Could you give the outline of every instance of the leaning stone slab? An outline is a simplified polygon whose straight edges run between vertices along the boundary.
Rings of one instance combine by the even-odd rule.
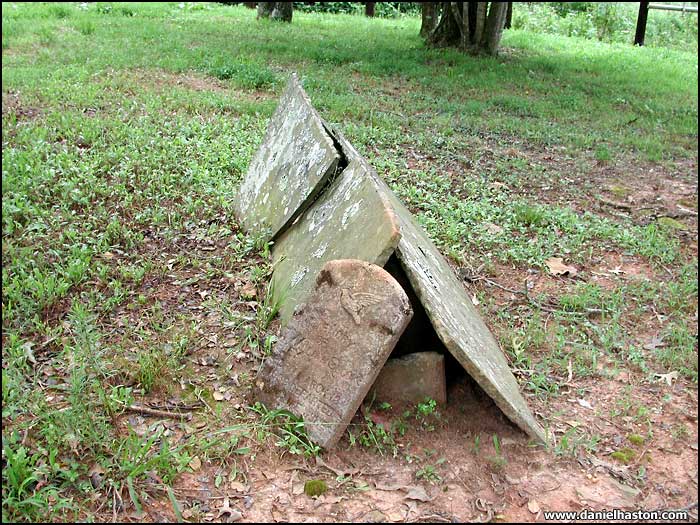
[[[318,193],[325,183],[336,171],[340,156],[322,122],[295,76],[292,76],[271,120],[262,144],[253,159],[239,191],[235,208],[236,214],[246,230],[261,233],[266,232],[269,240],[281,233],[299,216]]]
[[[357,260],[337,260],[326,263],[318,275],[315,288],[308,301],[289,322],[264,367],[257,383],[259,399],[269,408],[284,408],[303,418],[309,437],[324,448],[330,448],[338,442],[411,318],[412,312],[409,301],[404,291],[390,274],[378,266]]]
[[[373,170],[368,172],[396,214],[401,234],[396,253],[413,289],[424,307],[433,327],[447,349],[460,363],[467,372],[494,401],[507,417],[529,435],[539,441],[546,442],[545,431],[536,421],[520,392],[519,387],[498,344],[473,305],[462,284],[426,233],[415,221],[412,215],[381,178]],[[333,130],[334,135],[349,162],[360,156],[353,146],[338,132]]]
[[[444,356],[436,352],[416,352],[396,358],[391,358],[387,360],[370,391],[370,399],[373,395],[376,401],[384,401],[394,404],[414,404],[423,402],[428,398],[435,400],[438,404],[443,405],[447,402]]]
[[[306,301],[314,287],[316,276],[327,261],[337,259],[358,259],[382,266],[386,263],[398,244],[400,235],[395,216],[385,196],[381,194],[374,178],[368,175],[374,171],[363,158],[355,158],[290,229],[285,232],[273,245],[273,298],[281,303],[280,316],[283,325],[290,319],[295,309]]]

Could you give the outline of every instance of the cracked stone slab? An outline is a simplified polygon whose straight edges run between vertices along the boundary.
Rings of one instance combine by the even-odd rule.
[[[331,448],[338,442],[366,395],[412,317],[412,310],[405,292],[392,276],[381,267],[359,260],[335,260],[327,262],[316,276],[314,289],[305,305],[299,309],[283,331],[271,355],[267,360],[256,384],[258,397],[268,408],[285,409],[303,418],[309,437],[324,448]]]
[[[546,432],[536,421],[520,391],[519,387],[497,342],[473,305],[461,282],[423,229],[418,225],[410,212],[373,169],[367,172],[392,208],[397,218],[401,234],[396,250],[397,257],[413,288],[425,310],[437,334],[447,349],[460,363],[467,372],[492,399],[508,418],[534,439],[546,443]],[[351,163],[361,156],[340,132],[333,131],[334,136],[341,146],[344,154]]]
[[[237,197],[235,211],[245,230],[267,235],[267,240],[273,239],[287,228],[304,210],[336,170],[341,158],[322,122],[296,77],[292,75],[269,124],[262,144],[252,160]]]
[[[285,232],[273,245],[273,299],[280,302],[280,316],[283,325],[290,319],[295,309],[306,301],[314,287],[316,276],[327,261],[338,259],[357,259],[382,266],[386,263],[398,244],[400,236],[395,215],[386,198],[380,191],[375,178],[368,175],[374,171],[363,158],[354,158],[292,227]]]

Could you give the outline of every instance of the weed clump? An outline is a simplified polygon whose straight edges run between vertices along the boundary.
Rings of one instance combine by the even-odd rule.
[[[323,494],[327,491],[327,484],[322,480],[310,480],[305,482],[304,488],[304,492],[307,496],[311,497],[315,497],[319,496]]]
[[[612,458],[621,462],[621,463],[628,464],[631,462],[635,455],[635,451],[629,447],[625,447],[612,453],[611,456]]]
[[[631,434],[627,437],[631,444],[637,445],[637,446],[642,444],[645,442],[645,438],[643,436],[636,434]]]

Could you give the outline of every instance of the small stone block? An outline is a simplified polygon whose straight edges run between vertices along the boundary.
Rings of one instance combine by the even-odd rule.
[[[446,404],[446,386],[444,356],[437,352],[418,352],[387,360],[371,390],[370,395],[374,392],[375,401],[381,402],[385,401],[395,405],[420,403],[429,398],[442,405]]]
[[[271,355],[267,360],[256,384],[259,399],[270,409],[285,409],[303,418],[309,437],[324,448],[331,448],[338,442],[366,395],[411,318],[413,313],[405,292],[391,275],[381,267],[359,260],[332,260],[324,265],[316,280],[316,286],[305,305],[298,309],[283,331]]]

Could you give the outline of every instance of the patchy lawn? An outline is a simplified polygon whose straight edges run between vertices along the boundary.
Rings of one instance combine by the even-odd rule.
[[[419,21],[296,13],[291,26],[255,21],[253,10],[210,4],[3,4],[2,429],[3,520],[59,520],[364,521],[536,520],[546,510],[686,508],[697,520],[697,55],[663,48],[636,48],[520,31],[507,32],[500,58],[477,59],[449,50],[427,50],[417,36]],[[295,418],[258,405],[248,396],[260,366],[280,331],[266,292],[271,271],[268,245],[241,232],[231,210],[238,185],[261,138],[287,75],[296,70],[322,116],[341,128],[415,214],[449,260],[501,344],[536,416],[556,437],[550,448],[534,447],[465,382],[452,385],[448,408],[364,406],[336,451],[320,455]],[[303,494],[308,480],[324,480],[329,490],[315,499]],[[554,276],[548,265],[557,257],[576,271]]]

